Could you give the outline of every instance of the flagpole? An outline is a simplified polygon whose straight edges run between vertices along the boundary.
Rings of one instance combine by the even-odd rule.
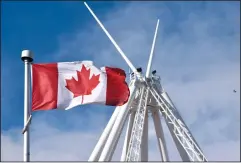
[[[23,156],[23,161],[25,162],[29,162],[30,160],[30,142],[29,127],[30,109],[30,72],[30,67],[31,63],[33,60],[31,51],[27,50],[23,50],[21,56],[21,58],[24,63],[24,100],[24,126],[25,130],[23,134],[24,134],[24,139]]]

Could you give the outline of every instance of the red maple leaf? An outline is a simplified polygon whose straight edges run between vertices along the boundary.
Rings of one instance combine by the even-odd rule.
[[[66,79],[66,81],[67,85],[65,87],[74,94],[74,98],[80,96],[82,96],[82,100],[81,105],[83,102],[84,95],[90,95],[93,89],[100,83],[99,80],[100,74],[98,75],[94,75],[94,73],[90,79],[89,80],[90,74],[90,69],[87,70],[83,63],[81,71],[77,71],[77,80],[74,79],[76,78]]]

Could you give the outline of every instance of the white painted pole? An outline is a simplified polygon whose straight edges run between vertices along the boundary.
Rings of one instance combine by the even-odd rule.
[[[155,45],[157,34],[158,29],[159,25],[159,20],[158,18],[156,27],[153,41],[151,50],[149,59],[146,72],[146,76],[147,78],[150,77],[150,73],[152,64],[153,56]]]
[[[30,76],[30,67],[31,63],[33,60],[31,52],[28,50],[23,50],[22,53],[21,58],[24,63],[24,100],[24,127],[26,127],[26,129],[24,133],[23,132],[24,136],[23,159],[24,162],[29,162],[30,160],[30,142],[29,127],[28,122],[31,110],[30,105],[31,107],[30,100]]]
[[[130,139],[131,135],[132,127],[133,129],[133,124],[135,116],[135,113],[137,112],[132,111],[131,113],[130,111],[128,124],[127,126],[126,133],[125,137],[124,144],[122,152],[121,159],[120,161],[125,161],[126,156],[127,152]]]
[[[117,50],[121,55],[131,69],[134,73],[138,75],[139,74],[136,69],[130,61],[126,56],[122,50],[115,41],[109,33],[101,22],[92,10],[85,1],[84,3],[85,5],[94,18],[100,26],[110,40],[116,48]]]
[[[158,111],[152,111],[153,120],[156,134],[159,148],[161,155],[162,161],[169,161],[169,159],[166,145],[163,129],[161,123],[161,121],[160,116]]]
[[[115,121],[116,121],[116,119],[120,110],[120,107],[116,107],[116,108],[109,121],[100,138],[99,139],[99,140],[96,145],[88,161],[98,161],[100,154],[104,146],[104,145],[106,142],[110,132],[111,131]]]
[[[119,140],[124,127],[125,123],[127,120],[127,116],[126,116],[122,119],[123,123],[121,123],[120,129],[115,137],[114,141],[113,142],[113,147],[108,157],[108,161],[111,161],[114,153],[115,151]],[[127,109],[129,110],[129,106]]]
[[[144,162],[148,162],[148,110],[146,110],[145,121],[144,123],[143,134],[141,148],[141,161]],[[148,109],[148,107],[145,108]]]
[[[128,115],[129,109],[128,109],[133,100],[135,94],[136,88],[135,83],[132,83],[134,84],[130,86],[130,96],[128,101],[125,105],[121,106],[120,112],[119,113],[112,130],[110,133],[110,134],[104,148],[99,159],[99,161],[110,161],[111,153],[112,155],[115,146],[115,142],[119,136],[121,130],[123,125],[124,125],[124,121]]]

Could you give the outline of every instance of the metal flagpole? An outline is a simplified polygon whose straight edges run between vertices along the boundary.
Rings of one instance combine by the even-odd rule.
[[[23,161],[25,162],[29,162],[30,160],[30,142],[29,127],[29,123],[31,119],[30,112],[30,66],[33,59],[32,53],[28,50],[23,50],[22,53],[21,58],[24,63],[24,100],[24,132],[23,130],[24,138],[24,142],[23,157]]]

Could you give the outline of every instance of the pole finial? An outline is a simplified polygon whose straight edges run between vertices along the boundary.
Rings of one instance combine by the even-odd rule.
[[[31,62],[33,61],[33,55],[31,51],[29,50],[23,50],[21,56],[22,61],[26,62],[24,61]]]

